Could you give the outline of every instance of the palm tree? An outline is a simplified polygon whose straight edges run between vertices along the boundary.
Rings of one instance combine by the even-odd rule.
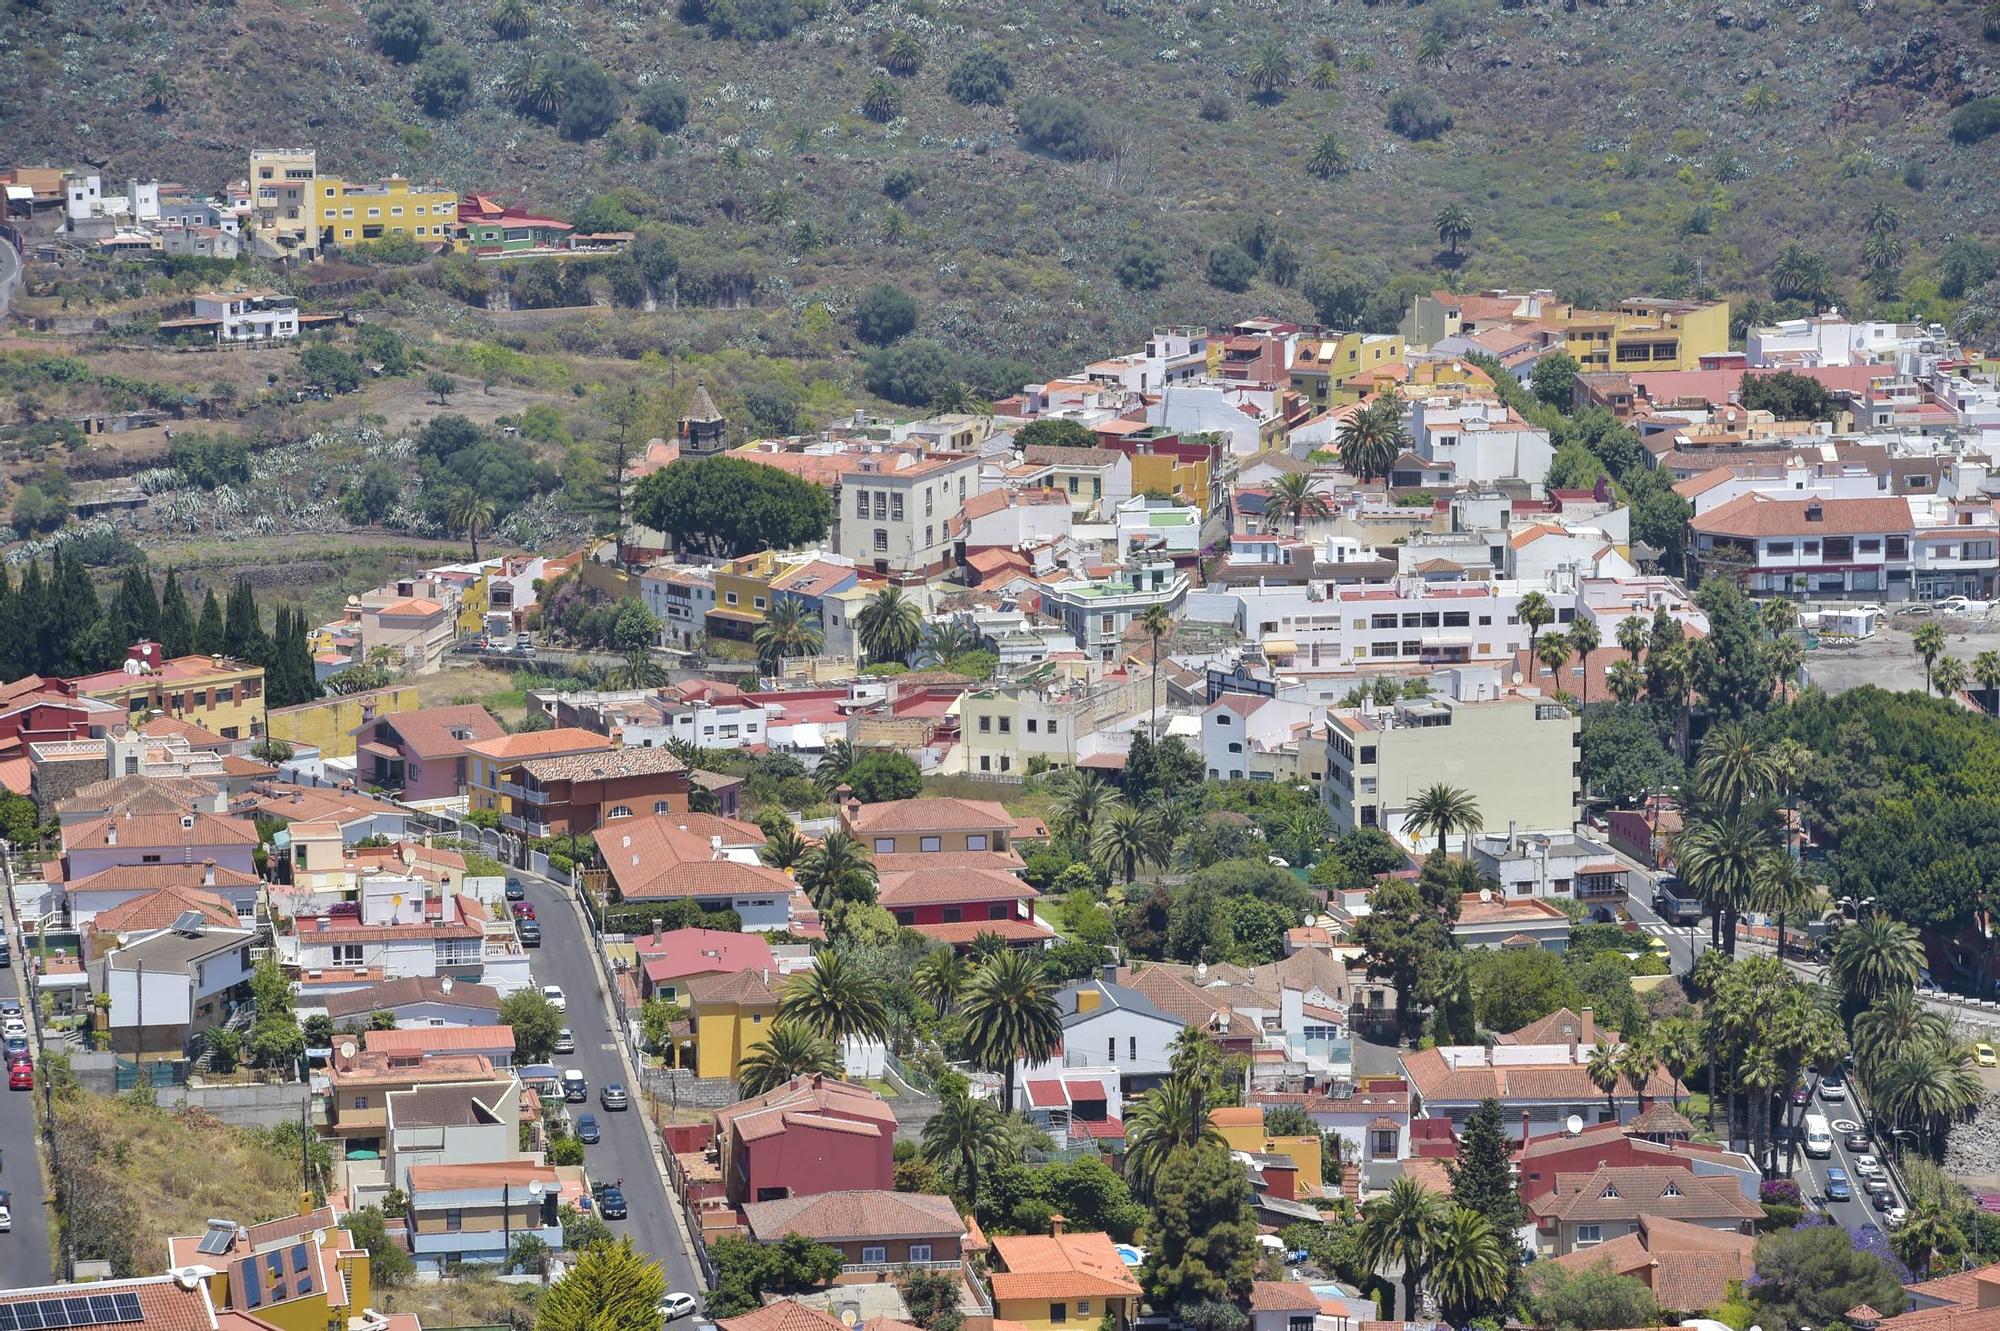
[[[1903,1224],[1890,1233],[1888,1241],[1893,1252],[1912,1272],[1919,1281],[1929,1278],[1933,1271],[1933,1263],[1938,1255],[1959,1252],[1965,1245],[1965,1236],[1948,1211],[1934,1198],[1919,1201],[1915,1199]]]
[[[1780,596],[1774,596],[1760,603],[1758,607],[1759,618],[1766,631],[1775,639],[1784,637],[1796,628],[1798,620],[1797,609],[1793,603]]]
[[[942,664],[967,653],[979,649],[982,641],[977,631],[955,619],[931,622],[925,627],[918,661],[927,664]]]
[[[842,829],[829,834],[820,845],[807,851],[798,863],[794,876],[819,911],[828,913],[839,901],[873,901],[876,884],[876,872],[869,851],[858,838]]]
[[[1920,1048],[1885,1068],[1877,1107],[1890,1113],[1893,1123],[1918,1123],[1934,1151],[1941,1146],[1950,1123],[1980,1102],[1984,1090],[1973,1067],[1969,1048],[1936,1044]]]
[[[453,491],[447,502],[446,518],[453,528],[465,532],[470,543],[471,559],[478,561],[478,538],[480,530],[490,525],[494,517],[495,509],[493,501],[470,486],[462,486]]]
[[[1336,444],[1342,467],[1359,478],[1363,484],[1378,476],[1387,476],[1397,457],[1409,446],[1410,438],[1395,396],[1386,396],[1378,399],[1350,415],[1340,428]]]
[[[1948,699],[1954,696],[1964,687],[1967,677],[1966,665],[1960,659],[1948,655],[1939,659],[1933,671],[1932,683],[1939,695]]]
[[[1854,1017],[1852,1042],[1857,1071],[1872,1093],[1877,1091],[1882,1071],[1919,1048],[1946,1043],[1950,1031],[1944,1017],[1924,1004],[1911,988],[1890,991]]]
[[[1934,663],[1944,652],[1946,647],[1946,637],[1942,626],[1934,622],[1928,622],[1918,627],[1912,637],[1912,647],[1924,662],[1926,677],[1926,693],[1931,690],[1931,674]]]
[[[883,63],[893,74],[906,75],[915,73],[922,63],[923,47],[910,33],[899,31],[891,36],[883,51]]]
[[[1024,1061],[1032,1065],[1049,1060],[1062,1045],[1062,1018],[1055,996],[1057,984],[1033,951],[1011,949],[977,966],[964,988],[960,1006],[966,1021],[965,1043],[979,1066],[1004,1075],[1004,1110],[1012,1112],[1017,1065]]]
[[[651,657],[649,649],[643,645],[636,645],[626,651],[620,664],[610,672],[607,682],[617,689],[651,689],[665,682],[665,672]],[[691,769],[697,764],[689,763]]]
[[[1772,678],[1774,691],[1781,692],[1792,682],[1796,681],[1805,656],[1804,644],[1796,636],[1786,635],[1775,640],[1768,649],[1766,659]]]
[[[1542,639],[1532,655],[1547,671],[1556,690],[1562,691],[1562,670],[1571,656],[1570,642],[1563,633],[1550,633]]]
[[[744,1056],[739,1069],[739,1093],[747,1099],[780,1087],[795,1077],[809,1075],[838,1076],[842,1066],[838,1053],[831,1043],[809,1028],[798,1024],[780,1021],[773,1024],[765,1040]]]
[[[1614,1092],[1623,1074],[1619,1052],[1614,1046],[1599,1041],[1590,1054],[1587,1065],[1588,1080],[1607,1096],[1607,1108],[1614,1120],[1617,1115]]]
[[[1138,618],[1139,625],[1152,641],[1152,675],[1150,682],[1149,737],[1156,741],[1158,737],[1157,717],[1158,699],[1159,649],[1162,638],[1172,631],[1173,617],[1163,604],[1156,603],[1149,606]]]
[[[758,854],[763,863],[777,869],[790,869],[797,865],[809,849],[809,843],[796,826],[787,820],[774,831],[766,834],[766,839]]]
[[[843,951],[821,951],[811,968],[789,979],[779,1006],[778,1020],[798,1022],[839,1046],[849,1039],[886,1041],[889,1029],[884,986],[879,979],[862,971]]]
[[[957,1167],[964,1187],[967,1203],[976,1203],[981,1160],[990,1152],[1001,1128],[1001,1113],[987,1101],[972,1099],[961,1082],[948,1089],[941,1100],[939,1111],[922,1129],[922,1151],[925,1158],[941,1168]]]
[[[1789,244],[1783,251],[1773,267],[1770,280],[1773,298],[1781,300],[1794,299],[1818,303],[1826,293],[1828,278],[1823,261],[1805,251],[1798,244]],[[1760,91],[1775,100],[1769,89],[1753,89],[1748,96],[1753,97]]]
[[[1507,1296],[1513,1270],[1509,1254],[1510,1236],[1503,1236],[1483,1214],[1469,1207],[1454,1204],[1431,1236],[1428,1248],[1426,1281],[1448,1326],[1471,1326],[1474,1320],[1499,1307]]]
[[[1279,38],[1270,38],[1259,45],[1252,59],[1248,74],[1249,83],[1258,96],[1269,99],[1276,98],[1290,82],[1292,75],[1291,59],[1285,44]]]
[[[941,1017],[956,1007],[969,976],[970,968],[962,955],[948,947],[928,953],[912,973],[912,988],[919,1000],[930,1004]]]
[[[1528,633],[1527,649],[1529,654],[1531,672],[1536,654],[1537,640],[1541,630],[1555,620],[1555,612],[1544,594],[1538,591],[1528,591],[1518,602],[1516,616],[1527,627]]]
[[[920,643],[922,615],[916,603],[904,597],[899,587],[884,587],[870,596],[854,619],[865,652],[874,661],[904,662]]]
[[[1572,625],[1568,635],[1571,647],[1578,655],[1583,678],[1581,702],[1588,706],[1588,684],[1590,673],[1589,657],[1602,645],[1601,628],[1594,618],[1579,618]]]
[[[1441,244],[1445,244],[1452,255],[1458,255],[1460,245],[1471,238],[1473,231],[1471,216],[1468,210],[1461,204],[1453,202],[1440,209],[1434,217],[1433,228]]]
[[[1662,1056],[1655,1042],[1649,1037],[1629,1037],[1617,1056],[1616,1064],[1620,1076],[1630,1087],[1635,1098],[1643,1098],[1653,1075],[1662,1065]]]
[[[1164,1166],[1175,1151],[1224,1142],[1218,1129],[1214,1126],[1202,1077],[1176,1074],[1143,1096],[1127,1115],[1127,1145],[1124,1171],[1136,1197],[1149,1201]]]
[[[1787,1079],[1771,1048],[1765,1042],[1756,1042],[1746,1050],[1735,1071],[1738,1084],[1751,1093],[1750,1104],[1752,1108],[1749,1118],[1751,1157],[1761,1164],[1765,1162],[1765,1140],[1768,1133],[1771,1116],[1769,1110],[1770,1098],[1785,1087]]]
[[[816,656],[824,649],[825,638],[816,615],[811,612],[804,602],[794,597],[786,596],[773,603],[753,634],[752,642],[757,653],[759,668],[766,674],[775,674],[783,658]]]
[[[1719,725],[1704,738],[1695,767],[1694,778],[1702,801],[1735,815],[1776,789],[1780,776],[1769,749],[1759,741],[1751,729],[1739,721]]]
[[[528,54],[502,80],[501,90],[517,111],[546,118],[556,114],[566,90],[563,79],[554,67],[535,54]]]
[[[1820,898],[1821,891],[1798,858],[1781,848],[1767,855],[1762,862],[1753,898],[1757,909],[1776,917],[1778,954],[1782,959],[1785,949],[1788,918],[1796,918],[1807,913]]]
[[[526,35],[532,26],[533,14],[527,0],[498,0],[489,13],[489,24],[498,36],[506,40],[514,40]]]
[[[1418,1294],[1430,1251],[1431,1238],[1445,1222],[1448,1204],[1442,1195],[1425,1188],[1409,1176],[1398,1176],[1387,1193],[1366,1205],[1363,1212],[1360,1240],[1361,1256],[1376,1273],[1385,1275],[1390,1268],[1401,1266],[1400,1280],[1403,1294],[1401,1316],[1406,1321],[1415,1320]]]
[[[1283,474],[1272,484],[1266,510],[1268,518],[1274,522],[1290,521],[1294,537],[1298,535],[1303,519],[1325,517],[1330,510],[1330,501],[1322,491],[1320,478],[1309,471]]]
[[[1416,63],[1423,68],[1431,68],[1444,65],[1446,57],[1446,44],[1441,34],[1435,30],[1427,30],[1420,38],[1416,52]]]
[[[1334,59],[1323,59],[1317,61],[1308,72],[1305,80],[1313,89],[1322,91],[1329,90],[1339,84],[1339,65]]]
[[[1348,151],[1337,135],[1329,133],[1320,138],[1306,160],[1306,170],[1317,178],[1328,179],[1348,173],[1352,167],[1352,160]]]
[[[851,743],[843,738],[830,741],[814,770],[813,781],[823,794],[831,794],[845,781],[855,762],[855,756]]]
[[[1892,233],[1880,231],[1870,231],[1864,239],[1861,249],[1862,258],[1872,272],[1881,273],[1893,270],[1900,264],[1906,252],[1903,241]]]
[[[1099,863],[1110,873],[1122,872],[1124,883],[1134,882],[1139,867],[1144,864],[1164,864],[1171,850],[1172,838],[1157,818],[1148,812],[1122,803],[1111,810],[1110,815],[1097,829],[1093,838],[1093,849]]]
[[[1988,650],[1979,653],[1972,661],[1971,674],[1991,700],[1988,705],[1989,712],[2000,715],[2000,651]]]
[[[1404,824],[1413,832],[1434,832],[1438,840],[1437,851],[1445,852],[1447,835],[1455,830],[1469,837],[1483,828],[1483,820],[1474,797],[1461,788],[1436,783],[1419,792],[1405,811]]]
[[[1914,989],[1925,963],[1925,954],[1917,931],[1899,921],[1880,914],[1870,914],[1837,935],[1828,975],[1855,1010],[1864,1010],[1892,992]]]
[[[1683,877],[1711,912],[1711,943],[1734,958],[1737,918],[1753,898],[1761,865],[1770,848],[1769,834],[1761,824],[1744,816],[1691,820],[1676,839],[1675,846]]]
[[[147,108],[154,113],[164,112],[173,90],[172,79],[163,71],[156,69],[148,73],[143,83],[143,91],[145,95]]]
[[[1867,231],[1892,234],[1899,230],[1901,220],[1900,215],[1893,205],[1886,200],[1880,200],[1872,205],[1867,225]]]
[[[1702,1059],[1702,1037],[1700,1027],[1694,1019],[1682,1017],[1665,1019],[1655,1025],[1649,1037],[1650,1045],[1661,1063],[1674,1078],[1676,1086],[1676,1104],[1680,1102],[1685,1090],[1685,1074]]]
[[[1632,661],[1621,659],[1613,662],[1607,673],[1607,683],[1615,698],[1622,704],[1630,704],[1636,700],[1643,688],[1644,682],[1642,672]]]
[[[1629,654],[1632,664],[1636,667],[1639,663],[1641,654],[1650,639],[1648,622],[1641,616],[1633,614],[1622,618],[1615,631],[1616,642]]]
[[[1100,816],[1116,807],[1121,802],[1118,793],[1093,772],[1072,768],[1055,784],[1054,803],[1055,823],[1066,836],[1089,839]]]

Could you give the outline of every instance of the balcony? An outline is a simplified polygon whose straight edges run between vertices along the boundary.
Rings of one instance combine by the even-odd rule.
[[[504,797],[526,801],[529,797],[527,788],[517,783],[501,780],[497,785],[498,793]]]
[[[518,813],[510,812],[501,815],[501,825],[507,830],[533,838],[547,837],[553,834],[549,824],[539,819],[532,819]]]

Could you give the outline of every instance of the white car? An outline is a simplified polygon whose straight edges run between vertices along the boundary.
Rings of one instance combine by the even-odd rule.
[[[11,1211],[9,1207],[0,1204],[0,1232],[11,1232]]]
[[[661,1301],[657,1309],[663,1325],[696,1312],[698,1307],[697,1300],[691,1295],[684,1292],[674,1292],[666,1295]]]
[[[564,993],[560,986],[550,985],[544,987],[542,993],[544,998],[559,1011],[566,1011],[566,1001]]]
[[[1899,1228],[1907,1221],[1908,1215],[1906,1208],[1899,1205],[1892,1208],[1883,1216],[1889,1228]]]
[[[1876,1157],[1866,1154],[1854,1156],[1851,1162],[1852,1171],[1858,1176],[1864,1178],[1872,1178],[1882,1173],[1882,1167]]]

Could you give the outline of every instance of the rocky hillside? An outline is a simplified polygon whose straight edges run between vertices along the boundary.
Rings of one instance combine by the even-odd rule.
[[[1429,0],[1425,3],[1243,0],[682,0],[679,8],[622,0],[384,0],[428,20],[376,23],[352,0],[16,0],[0,29],[0,151],[24,162],[77,157],[209,188],[243,174],[250,144],[316,144],[324,169],[355,177],[394,171],[565,210],[612,190],[640,221],[670,225],[683,269],[719,254],[758,277],[758,305],[847,309],[862,285],[892,279],[920,297],[923,331],[952,344],[1061,364],[1072,352],[1099,352],[1160,320],[1227,319],[1253,309],[1383,313],[1454,265],[1431,228],[1446,204],[1463,206],[1471,228],[1454,279],[1476,285],[1543,283],[1598,300],[1643,287],[1769,296],[1768,274],[1787,243],[1821,259],[1847,305],[1868,305],[1860,243],[1872,208],[1886,202],[1900,220],[1902,294],[1933,296],[1926,275],[1952,240],[2000,236],[2000,137],[1962,145],[1948,133],[1954,107],[2000,90],[2000,22],[1969,0]],[[609,74],[616,119],[555,103],[591,92],[594,63]],[[634,117],[673,124],[663,82],[686,92],[686,125],[664,135]],[[953,98],[954,70],[980,50],[998,55],[955,84],[998,105]],[[1261,259],[1255,274],[1214,250],[1234,243]]]

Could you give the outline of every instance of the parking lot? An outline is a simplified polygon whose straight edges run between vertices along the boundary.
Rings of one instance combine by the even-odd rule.
[[[1911,634],[1926,618],[1903,615],[1883,624],[1871,638],[1835,644],[1835,640],[1822,639],[1819,646],[1806,654],[1805,667],[1809,682],[1832,694],[1870,683],[1889,690],[1922,689],[1925,685],[1923,664],[1911,646]],[[1981,620],[1949,617],[1936,619],[1947,635],[1946,653],[1969,666],[1982,651],[2000,651],[2000,623],[1991,618]]]

